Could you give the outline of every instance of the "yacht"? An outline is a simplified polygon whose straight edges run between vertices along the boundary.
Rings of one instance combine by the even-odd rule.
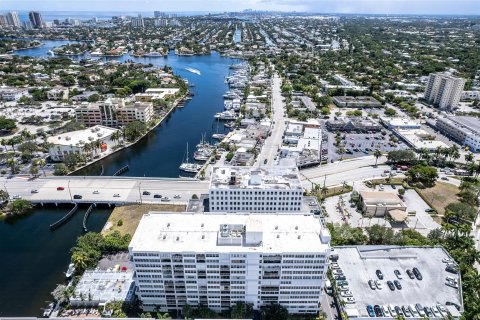
[[[192,73],[199,75],[201,75],[201,72],[198,70],[193,68],[187,67],[184,69]]]
[[[220,112],[215,114],[214,117],[215,119],[224,120],[233,120],[237,119],[237,116],[235,112],[231,111],[223,111],[225,112]]]
[[[46,55],[53,56],[56,54],[51,50],[50,50],[46,53],[48,54]]]
[[[75,270],[74,264],[72,263],[70,263],[67,271],[65,274],[67,279],[71,278]]]
[[[215,133],[217,134],[213,134],[212,137],[214,139],[223,140],[226,136],[227,135],[223,134]]]
[[[143,55],[146,57],[161,57],[162,55],[161,53],[157,52],[150,52]]]
[[[196,173],[200,171],[202,167],[200,164],[192,163],[189,162],[188,151],[188,144],[187,142],[186,157],[186,161],[181,164],[179,168],[180,170],[185,172]]]

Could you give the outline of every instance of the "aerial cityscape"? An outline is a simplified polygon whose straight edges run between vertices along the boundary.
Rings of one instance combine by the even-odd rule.
[[[282,320],[409,319],[447,319],[480,320],[480,6],[476,0],[244,0],[240,1],[156,0],[53,1],[5,0],[0,7],[0,251],[1,257],[0,318],[98,319],[102,318]]]

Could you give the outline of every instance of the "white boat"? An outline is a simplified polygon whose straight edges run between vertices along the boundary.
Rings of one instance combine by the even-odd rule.
[[[188,151],[188,144],[187,142],[186,157],[186,161],[181,164],[179,168],[182,171],[186,172],[195,173],[199,172],[202,167],[200,164],[192,163],[189,162]]]
[[[162,55],[161,53],[157,52],[150,52],[143,55],[146,57],[161,57]]]
[[[44,310],[43,315],[43,317],[47,318],[50,317],[50,316],[54,310],[55,305],[52,301],[52,303],[48,303],[50,304],[46,307],[48,308],[42,309]]]
[[[235,122],[231,121],[233,122],[229,122],[223,125],[226,127],[229,128],[235,127],[236,123],[235,125]]]
[[[193,68],[187,67],[184,69],[192,73],[199,75],[201,75],[201,72],[198,70]]]
[[[236,113],[232,111],[223,111],[225,112],[220,112],[215,114],[214,117],[215,119],[224,120],[235,120],[237,117]]]
[[[74,264],[72,263],[70,263],[67,271],[65,274],[67,279],[71,278],[75,270]]]
[[[56,54],[51,50],[50,50],[46,53],[48,54],[46,55],[53,56]]]
[[[217,134],[213,134],[212,137],[214,139],[216,139],[221,140],[225,138],[226,136],[227,135],[223,134],[215,133]]]

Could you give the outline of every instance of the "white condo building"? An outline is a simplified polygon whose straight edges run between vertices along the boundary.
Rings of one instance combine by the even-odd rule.
[[[427,83],[424,94],[424,99],[428,102],[432,104],[437,106],[442,109],[448,109],[457,107],[463,92],[463,89],[465,84],[465,80],[459,77],[455,77],[448,73],[434,73],[429,75],[428,83]]]
[[[221,166],[212,168],[209,192],[209,212],[252,212],[275,213],[290,213],[295,212],[299,213],[301,210],[303,195],[303,190],[296,167],[284,167],[280,166],[262,167],[238,167]]]
[[[129,246],[129,251],[135,272],[134,277],[137,288],[136,293],[141,302],[144,311],[153,311],[156,307],[163,311],[181,310],[185,303],[194,306],[203,305],[217,312],[227,310],[238,301],[252,303],[254,309],[276,302],[287,308],[290,313],[297,314],[308,313],[317,314],[326,275],[330,251],[330,235],[328,229],[322,226],[318,218],[312,215],[216,214],[162,213],[150,213],[143,216]]]

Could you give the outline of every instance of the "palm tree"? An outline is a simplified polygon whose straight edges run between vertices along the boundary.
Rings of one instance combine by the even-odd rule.
[[[89,158],[90,158],[92,149],[92,145],[89,143],[85,143],[82,148],[82,152]]]
[[[36,161],[36,165],[40,167],[42,170],[44,176],[46,176],[44,169],[44,167],[46,163],[45,159],[39,159],[37,160]]]
[[[16,170],[16,159],[12,157],[12,158],[7,159],[7,163],[10,167],[11,173],[14,174],[15,174]]]
[[[382,152],[378,149],[376,149],[373,154],[376,159],[375,166],[376,168],[377,166],[377,165],[379,157],[383,156],[382,155]]]
[[[440,156],[443,152],[443,148],[440,146],[438,146],[435,151],[435,155],[436,161],[439,161]]]
[[[474,158],[474,157],[473,153],[469,152],[466,154],[465,155],[465,161],[468,163],[472,162]]]

